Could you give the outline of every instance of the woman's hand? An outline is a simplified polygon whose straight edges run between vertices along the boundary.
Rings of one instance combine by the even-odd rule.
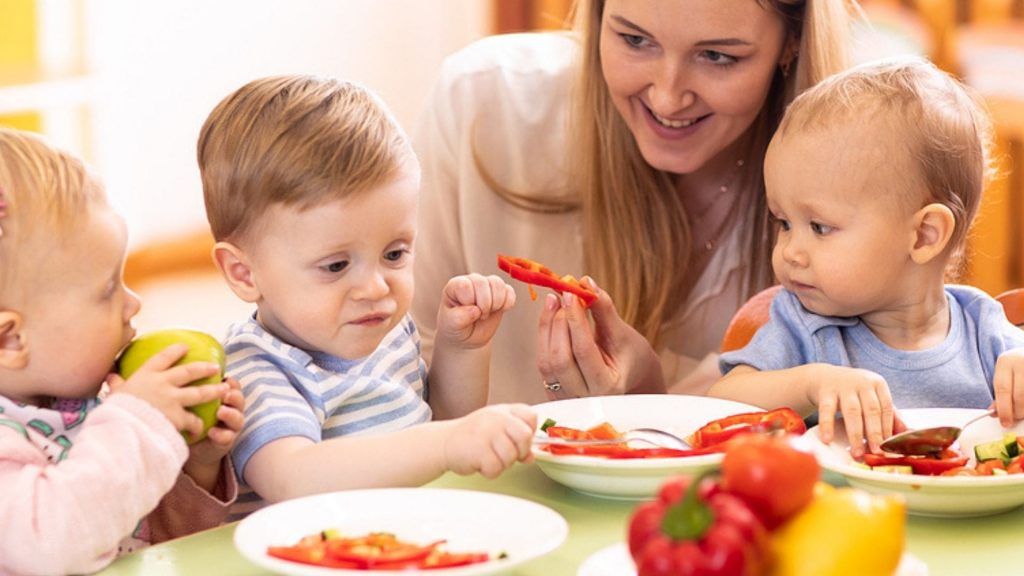
[[[591,278],[585,277],[581,282],[598,294],[598,299],[589,309],[594,321],[593,329],[578,297],[567,292],[560,297],[547,295],[538,328],[537,355],[538,368],[547,384],[549,399],[644,392],[653,393],[665,393],[665,385],[659,358],[645,338],[620,318],[608,294],[597,286]]]

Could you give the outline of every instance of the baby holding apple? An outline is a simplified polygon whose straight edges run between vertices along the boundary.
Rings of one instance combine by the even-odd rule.
[[[92,572],[106,566],[119,553],[221,524],[238,490],[227,455],[242,424],[242,399],[237,383],[186,386],[196,380],[219,373],[220,367],[207,361],[175,366],[188,347],[178,344],[160,350],[127,379],[110,373],[118,352],[135,336],[131,321],[140,308],[140,300],[122,282],[127,237],[124,223],[107,202],[102,184],[80,160],[29,133],[0,128],[0,484],[0,573],[64,574]],[[189,449],[179,431],[197,439],[204,425],[188,408],[217,398],[224,402],[216,414],[222,423]],[[99,398],[104,381],[109,389]]]
[[[994,406],[1004,427],[1024,418],[1024,332],[1009,323],[1000,304],[979,289],[944,283],[964,252],[969,229],[979,205],[987,171],[988,119],[979,101],[954,79],[922,59],[869,63],[827,79],[794,99],[769,146],[764,170],[768,207],[777,224],[772,266],[783,287],[772,303],[770,320],[745,348],[720,356],[723,376],[708,393],[769,408],[787,405],[806,414],[817,408],[823,441],[831,441],[838,411],[855,455],[880,451],[881,442],[900,426],[895,408],[955,407],[984,409]]]
[[[246,422],[232,454],[241,479],[255,492],[239,496],[241,515],[265,503],[320,492],[352,488],[422,484],[449,470],[462,474],[479,472],[491,478],[518,461],[528,460],[537,416],[527,405],[486,405],[490,343],[504,312],[514,304],[514,290],[497,276],[465,275],[449,280],[438,313],[438,337],[429,374],[420,354],[419,336],[408,312],[413,293],[412,272],[420,172],[408,139],[381,102],[364,88],[346,82],[300,75],[258,79],[229,94],[212,112],[199,134],[198,155],[208,217],[215,240],[214,258],[232,292],[257,308],[249,319],[232,327],[226,340],[227,372],[240,380],[246,399]]]

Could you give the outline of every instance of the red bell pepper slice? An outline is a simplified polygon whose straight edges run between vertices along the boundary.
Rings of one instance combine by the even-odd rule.
[[[803,434],[806,430],[806,425],[800,415],[790,408],[784,407],[769,411],[744,413],[732,415],[709,422],[696,431],[691,438],[691,445],[695,448],[704,448],[721,444],[740,434],[780,431],[790,434]]]
[[[559,293],[569,292],[580,298],[583,302],[584,309],[590,307],[597,299],[597,294],[584,286],[573,276],[567,275],[560,277],[547,267],[530,259],[503,255],[498,255],[497,260],[499,269],[505,271],[514,279],[527,283],[530,291],[531,299],[536,300],[537,296],[531,285],[549,288]]]
[[[953,450],[946,449],[938,457],[932,456],[886,456],[870,453],[864,454],[863,463],[869,466],[910,466],[914,474],[923,475],[940,475],[949,470],[964,466],[969,458],[961,455]]]
[[[601,457],[613,459],[675,458],[707,454],[721,451],[720,447],[716,446],[706,448],[686,449],[662,448],[664,447],[640,448],[630,447],[624,439],[622,443],[616,443],[593,445],[564,445],[554,444],[544,447],[548,452],[558,455],[581,455]],[[585,430],[554,425],[550,425],[545,430],[549,437],[553,437],[577,440],[615,440],[623,436],[612,424],[605,422],[598,425]]]
[[[445,541],[441,540],[422,546],[398,540],[392,533],[372,533],[361,537],[347,538],[336,536],[329,536],[327,532],[320,532],[303,538],[294,546],[272,546],[267,549],[268,555],[281,559],[311,565],[358,570],[408,570],[440,568],[489,561],[490,555],[486,553],[451,553],[438,549]]]

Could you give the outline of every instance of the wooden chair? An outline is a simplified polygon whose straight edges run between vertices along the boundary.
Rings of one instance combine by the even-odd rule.
[[[775,285],[760,291],[740,307],[733,317],[725,332],[720,347],[720,352],[726,352],[742,348],[747,345],[759,328],[769,320],[769,312],[772,301],[781,288],[781,285]]]
[[[1024,328],[1024,288],[1017,288],[999,294],[996,298],[1003,306],[1006,315],[1010,322],[1019,327]]]

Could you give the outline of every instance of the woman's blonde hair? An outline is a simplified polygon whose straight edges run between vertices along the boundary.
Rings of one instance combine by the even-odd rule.
[[[930,203],[943,204],[954,214],[955,224],[949,243],[949,273],[952,280],[960,274],[970,226],[977,212],[986,182],[993,173],[990,155],[992,140],[992,126],[981,98],[966,86],[924,59],[904,58],[864,64],[823,81],[794,100],[778,130],[780,136],[790,132],[830,128],[848,123],[881,122],[889,129],[899,130],[900,142],[898,149],[888,150],[888,154],[907,155],[904,163],[894,160],[900,168],[911,170],[911,183],[895,201],[913,212]]]
[[[562,203],[561,209],[582,211],[585,268],[612,296],[621,315],[657,348],[663,328],[676,314],[688,297],[692,239],[689,221],[670,174],[654,169],[643,159],[632,134],[613,104],[602,73],[599,45],[604,0],[576,0],[573,24],[581,43],[581,57],[571,114],[573,140],[579,144],[568,164],[579,200]],[[751,227],[743,236],[752,260],[744,278],[747,296],[772,282],[770,259],[772,243],[764,197],[761,163],[766,147],[791,97],[846,66],[849,17],[845,0],[757,0],[764,8],[782,17],[789,38],[798,40],[799,49],[790,75],[777,70],[763,109],[751,128],[750,150],[746,150],[752,170],[746,170],[740,187],[748,192],[741,207],[749,216],[732,219],[734,223]],[[557,211],[550,201],[530,207],[524,196],[508,192],[486,177],[487,171],[478,161],[478,166],[497,193],[517,205],[540,211]]]
[[[389,181],[406,161],[413,157],[407,136],[381,101],[367,89],[353,83],[310,76],[278,76],[259,79],[246,84],[222,100],[211,113],[201,129],[197,149],[208,221],[216,241],[243,239],[268,207],[277,204],[304,209],[371,189]]]
[[[9,288],[30,263],[20,263],[19,256],[24,250],[26,241],[42,235],[57,241],[66,235],[82,217],[89,205],[94,202],[105,202],[106,197],[101,183],[79,158],[50,144],[42,137],[32,133],[0,127],[0,200],[3,204],[0,213],[0,296],[4,298]],[[0,307],[6,303],[0,300]]]

